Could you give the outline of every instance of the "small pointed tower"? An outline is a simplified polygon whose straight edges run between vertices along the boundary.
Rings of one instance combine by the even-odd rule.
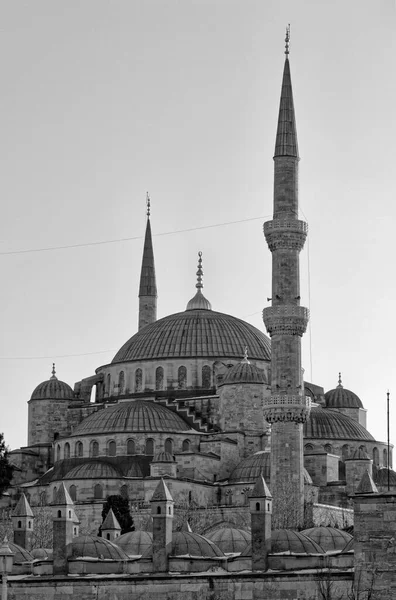
[[[252,556],[252,571],[265,571],[268,567],[268,554],[271,550],[271,534],[272,512],[272,496],[261,473],[249,497],[251,518]]]
[[[113,542],[120,536],[121,532],[121,527],[111,507],[104,521],[101,526],[102,537],[107,540]]]
[[[23,492],[12,514],[12,518],[14,533],[14,543],[29,551],[31,551],[33,531],[34,515],[27,499]]]
[[[161,478],[151,500],[151,510],[153,521],[153,572],[168,572],[168,557],[170,553],[172,542],[172,530],[174,501],[164,480]]]
[[[71,545],[74,536],[78,536],[79,528],[79,522],[74,509],[74,504],[63,482],[62,482],[56,494],[55,500],[52,505],[53,517],[53,574],[67,574],[68,570],[68,560],[72,550]]]
[[[157,290],[153,249],[151,229],[150,218],[150,198],[147,192],[146,203],[147,201],[147,220],[143,254],[140,281],[139,294],[139,312],[138,329],[140,330],[145,326],[157,320]]]
[[[287,516],[287,526],[293,529],[302,526],[304,501],[303,456],[303,425],[310,413],[310,399],[305,396],[301,360],[301,339],[306,329],[309,317],[308,309],[300,306],[299,254],[304,245],[307,234],[307,223],[298,219],[298,170],[299,158],[289,59],[289,28],[287,28],[285,60],[274,159],[274,195],[273,220],[264,223],[264,234],[272,255],[272,306],[263,310],[264,323],[271,338],[271,396],[265,399],[264,408],[265,417],[271,425],[271,487],[274,503],[274,517],[282,512],[282,521]]]

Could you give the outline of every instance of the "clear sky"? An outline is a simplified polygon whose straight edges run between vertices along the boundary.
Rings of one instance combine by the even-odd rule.
[[[311,335],[303,338],[305,377],[328,389],[335,387],[341,370],[344,386],[358,393],[368,411],[368,427],[377,439],[386,440],[386,389],[391,389],[393,441],[396,437],[395,307],[396,87],[394,60],[396,53],[396,12],[394,0],[113,0],[83,0],[0,1],[0,193],[2,209],[0,223],[0,328],[1,426],[8,444],[14,448],[27,443],[27,402],[36,385],[49,377],[54,359],[59,377],[71,385],[111,360],[118,348],[137,331],[138,286],[145,221],[145,193],[150,191],[160,317],[183,310],[194,293],[197,252],[203,250],[205,293],[215,310],[235,315],[263,329],[261,312],[271,294],[271,256],[262,234],[262,224],[272,213],[273,154],[284,54],[285,25],[291,23],[291,66],[300,153],[300,206],[311,230],[309,242],[301,256],[302,304],[311,308]],[[13,254],[9,252],[121,239],[134,240],[54,251]]]

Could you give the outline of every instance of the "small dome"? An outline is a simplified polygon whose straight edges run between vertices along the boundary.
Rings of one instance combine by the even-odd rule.
[[[124,402],[97,411],[82,421],[73,432],[73,436],[101,434],[108,434],[130,432],[156,432],[160,431],[171,432],[185,431],[191,429],[189,425],[176,413],[161,405],[150,401],[142,400],[133,400]]]
[[[175,462],[174,456],[168,452],[162,451],[164,452],[160,452],[155,455],[152,462],[154,463],[159,462],[164,462],[168,463],[171,462]]]
[[[387,486],[388,482],[388,470],[389,472],[389,482],[391,487],[396,486],[396,472],[391,469],[386,468],[388,467],[382,467],[384,468],[377,469],[374,480],[377,485],[382,486]]]
[[[83,464],[76,466],[69,471],[62,479],[96,479],[119,478],[120,476],[115,467],[107,463],[97,461],[99,462],[92,462]]]
[[[31,551],[31,554],[34,560],[52,560],[53,558],[53,551],[52,549],[40,548],[36,548]]]
[[[244,530],[226,527],[216,530],[207,536],[211,541],[215,543],[220,550],[224,553],[239,553],[244,550],[251,540],[251,535]]]
[[[33,557],[31,553],[24,548],[12,542],[8,542],[8,545],[10,549],[14,554],[14,563],[32,562],[33,561]]]
[[[260,451],[241,461],[234,469],[231,473],[229,479],[229,483],[246,482],[256,482],[261,473],[267,482],[270,478],[270,453],[265,451]]]
[[[304,438],[351,440],[374,441],[373,436],[361,425],[357,421],[338,411],[317,406],[313,406],[311,410],[310,417],[304,425],[303,432]]]
[[[339,374],[339,381],[337,387],[325,393],[326,408],[363,408],[363,405],[359,397],[353,392],[347,389],[342,386],[341,378],[341,374]]]
[[[239,363],[231,367],[225,375],[219,386],[237,384],[262,384],[266,383],[265,375],[264,371],[251,364],[246,358]]]
[[[90,535],[81,536],[75,537],[71,543],[72,550],[71,555],[72,558],[83,557],[89,557],[101,559],[122,560],[126,560],[128,557],[124,550],[113,543],[103,538]]]
[[[53,365],[52,374],[51,378],[39,384],[34,390],[31,396],[31,400],[44,399],[74,399],[74,393],[71,387],[66,383],[57,379],[55,372],[55,365]]]
[[[354,539],[351,535],[351,538],[342,551],[344,552],[348,552],[354,550]]]
[[[186,555],[196,557],[224,557],[223,552],[209,539],[198,534],[187,531],[180,531],[178,532],[173,532],[173,537],[170,555],[173,556],[184,556]],[[143,556],[144,558],[152,556],[152,545],[145,553]]]
[[[353,536],[342,530],[330,527],[314,527],[301,532],[319,545],[325,552],[332,551],[340,551],[344,549],[346,545],[353,539]]]
[[[362,448],[357,448],[354,452],[352,457],[345,460],[371,460],[369,456],[366,451]]]
[[[324,554],[323,550],[319,545],[302,533],[286,529],[281,529],[272,531],[271,546],[271,553],[277,553],[290,552],[296,554]],[[251,556],[252,552],[252,545],[250,544],[242,554],[242,556]]]
[[[152,546],[153,536],[151,532],[143,531],[132,531],[124,534],[117,538],[114,543],[118,546],[129,556],[137,556],[142,555]]]

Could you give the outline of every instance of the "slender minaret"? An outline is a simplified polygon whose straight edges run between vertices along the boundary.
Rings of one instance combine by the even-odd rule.
[[[171,550],[172,542],[172,530],[174,502],[169,490],[164,480],[161,478],[150,501],[151,505],[151,511],[153,522],[153,572],[164,572],[168,571],[168,558]]]
[[[147,192],[146,202],[147,204],[147,220],[141,271],[139,293],[139,315],[138,328],[139,330],[148,324],[155,322],[157,319],[157,291],[153,248],[150,221],[150,198]]]
[[[249,497],[251,520],[252,552],[252,571],[262,570],[265,571],[268,567],[268,554],[271,550],[271,533],[272,511],[272,496],[261,473]]]
[[[304,245],[307,234],[307,223],[298,219],[298,167],[299,159],[289,60],[290,27],[286,32],[286,49],[274,159],[274,203],[273,220],[264,223],[264,234],[272,255],[272,306],[264,309],[263,314],[264,323],[271,338],[272,355],[271,362],[271,396],[265,399],[264,409],[265,417],[271,425],[271,489],[273,498],[274,526],[297,528],[302,524],[304,503],[303,456],[303,423],[307,420],[310,410],[310,399],[305,397],[301,361],[301,338],[306,329],[310,312],[300,305],[299,254]]]
[[[14,533],[14,543],[29,551],[31,550],[32,543],[33,529],[34,515],[27,499],[23,492],[12,514],[12,518]]]

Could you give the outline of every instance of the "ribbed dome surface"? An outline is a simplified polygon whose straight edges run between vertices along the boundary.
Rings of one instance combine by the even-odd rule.
[[[182,531],[178,532],[174,532],[171,551],[171,555],[176,556],[188,555],[192,556],[209,557],[220,557],[224,556],[223,552],[210,540],[198,534],[186,531]]]
[[[108,540],[95,536],[88,535],[84,536],[79,536],[74,538],[71,544],[72,547],[71,558],[82,557],[90,557],[102,559],[123,560],[127,559],[128,557],[124,550]]]
[[[343,550],[353,537],[345,531],[330,527],[312,527],[314,528],[307,529],[301,532],[320,546],[325,552],[332,551]]]
[[[270,478],[270,452],[260,451],[244,459],[237,465],[231,473],[229,479],[229,483],[244,482],[256,482],[256,481],[262,472],[264,478],[267,482]]]
[[[354,550],[354,539],[351,535],[351,538],[347,544],[343,549],[342,551],[344,552],[348,552]]]
[[[345,388],[340,385],[334,389],[331,390],[325,393],[326,407],[331,408],[363,408],[362,402],[358,396],[353,392]]]
[[[143,555],[148,549],[152,544],[153,536],[151,532],[144,531],[135,531],[126,533],[117,538],[114,543],[122,549],[129,556],[136,556]]]
[[[218,529],[206,537],[215,543],[220,550],[224,553],[239,553],[244,551],[244,550],[251,540],[251,535],[245,531],[240,529],[230,528],[226,528]]]
[[[231,367],[225,375],[219,386],[233,384],[262,384],[266,382],[263,370],[259,369],[248,361],[243,361]]]
[[[156,454],[152,462],[175,462],[174,456],[168,452],[163,451]]]
[[[53,556],[53,549],[37,548],[31,551],[31,554],[34,560],[52,560]]]
[[[334,439],[358,440],[369,441],[374,441],[374,439],[368,431],[360,424],[351,418],[337,411],[319,407],[312,407],[310,417],[304,425],[303,434],[305,438]]]
[[[87,463],[77,466],[73,468],[65,475],[64,479],[95,479],[118,478],[121,476],[114,467],[110,464],[98,461],[98,462]]]
[[[50,379],[39,384],[34,390],[31,397],[32,400],[41,399],[74,399],[74,393],[71,387],[65,382],[61,381],[54,377]]]
[[[248,323],[229,315],[208,310],[189,310],[168,316],[144,327],[125,343],[117,353],[112,362],[117,363],[128,361],[155,359],[208,357],[241,359],[245,345],[249,347],[249,356],[254,359],[265,360],[270,360],[270,340],[266,335]]]
[[[377,470],[374,480],[376,484],[382,486],[386,486],[388,483],[388,470],[389,472],[389,480],[390,486],[396,486],[396,472],[391,469],[387,470],[389,469],[385,467]]]
[[[297,554],[324,554],[323,550],[319,545],[302,533],[286,529],[281,529],[272,531],[271,544],[271,552],[276,553],[289,552]],[[242,556],[251,556],[252,552],[252,547],[250,543],[242,554]]]
[[[8,542],[8,545],[10,549],[14,554],[14,563],[30,562],[34,559],[30,552],[25,549],[22,547],[12,542]]]
[[[191,429],[180,416],[162,405],[143,400],[135,400],[122,403],[102,409],[94,413],[82,421],[74,431],[73,436],[91,435],[104,433],[108,434],[117,432],[121,433],[128,432],[150,432],[163,431],[170,432],[185,431]]]

